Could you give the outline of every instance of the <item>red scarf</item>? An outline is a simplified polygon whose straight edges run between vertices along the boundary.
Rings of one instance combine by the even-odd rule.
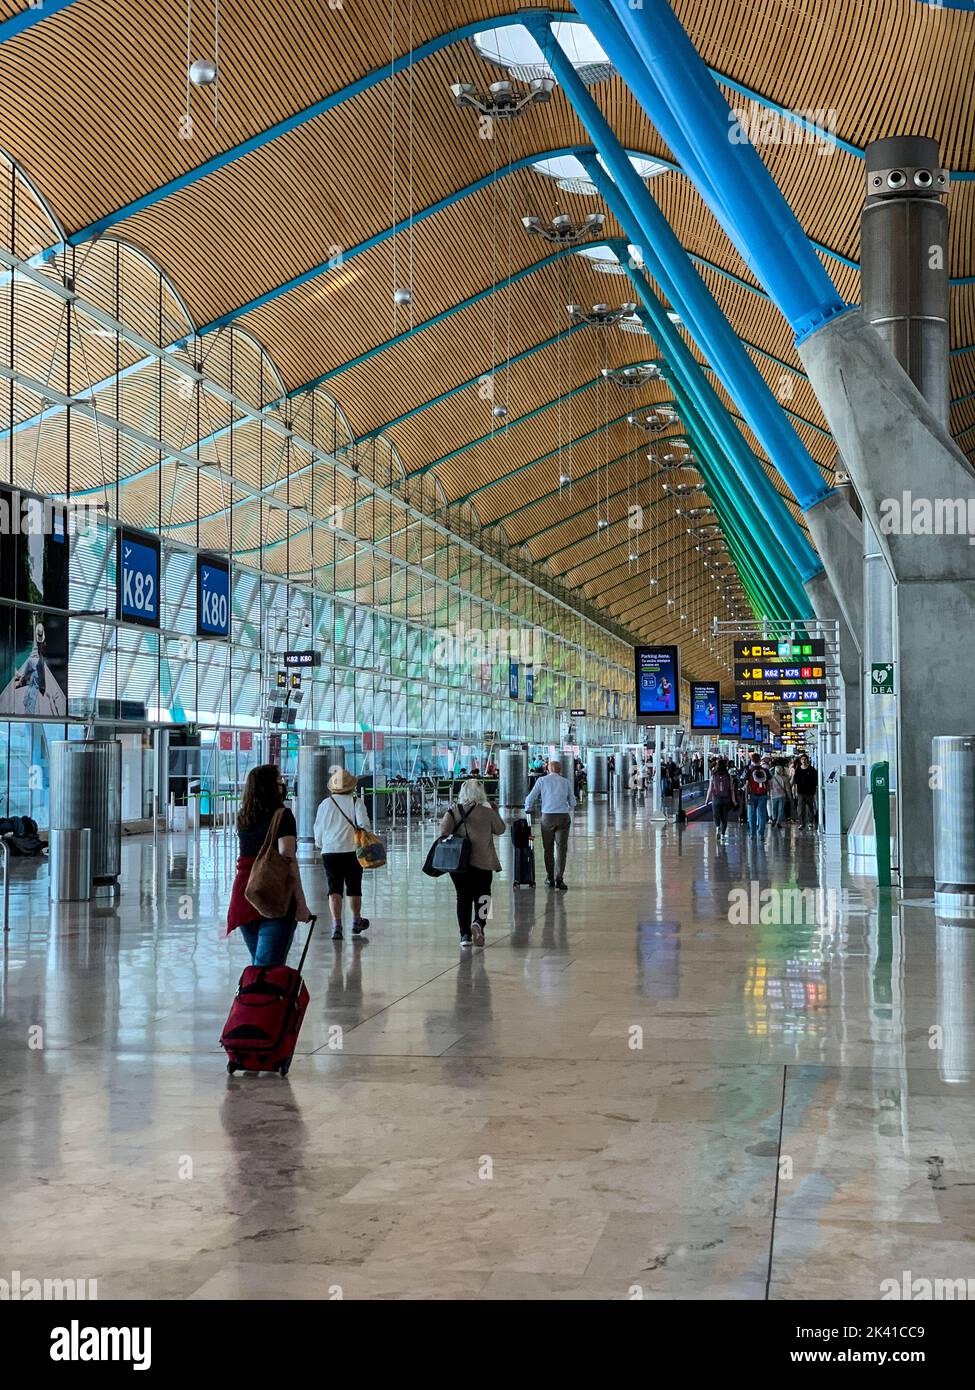
[[[227,935],[238,927],[252,924],[261,920],[260,914],[246,898],[245,891],[252,867],[257,856],[248,856],[240,855],[236,863],[236,874],[232,887],[227,922]]]

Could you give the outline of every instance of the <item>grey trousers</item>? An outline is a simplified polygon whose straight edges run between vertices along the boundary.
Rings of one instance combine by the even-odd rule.
[[[563,878],[567,856],[569,830],[571,826],[571,817],[567,814],[543,814],[541,818],[541,831],[543,843],[546,877],[551,880]]]

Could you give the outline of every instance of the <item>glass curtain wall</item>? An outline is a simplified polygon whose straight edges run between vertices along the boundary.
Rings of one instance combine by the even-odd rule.
[[[190,726],[201,733],[201,762],[229,784],[262,749],[293,761],[301,734],[317,732],[346,749],[350,764],[398,777],[435,767],[447,748],[481,758],[494,740],[563,745],[572,707],[588,710],[574,737],[595,744],[634,740],[632,649],[622,631],[610,629],[509,551],[484,543],[471,506],[448,507],[431,475],[408,476],[410,465],[383,436],[356,444],[336,403],[320,388],[286,392],[273,363],[249,334],[235,326],[198,336],[173,286],[141,253],[113,238],[69,249],[38,193],[9,165],[0,165],[0,480],[27,492],[67,499],[72,510],[66,721],[53,726],[28,719],[0,722],[0,813],[43,811],[47,736],[64,737],[67,725]],[[117,618],[118,532],[122,526],[161,539],[158,629],[134,625]],[[231,563],[229,639],[197,636],[197,554],[202,551]],[[313,652],[317,664],[296,674],[284,661],[288,652]],[[263,736],[242,746],[233,730]]]

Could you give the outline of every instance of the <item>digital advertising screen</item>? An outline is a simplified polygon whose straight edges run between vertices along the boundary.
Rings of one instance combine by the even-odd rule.
[[[765,726],[762,720],[756,718],[755,725],[755,741],[759,743],[764,743],[766,732]]]
[[[67,715],[69,570],[69,527],[64,509],[40,497],[3,486],[0,490],[0,596],[22,605],[0,604],[0,713],[7,717],[63,718]]]
[[[123,529],[118,532],[117,553],[117,618],[121,621],[156,628],[160,627],[160,542],[155,536]]]
[[[534,672],[532,667],[528,666],[525,672],[525,696],[526,702],[534,703]]]
[[[720,732],[723,737],[736,738],[741,737],[741,713],[740,706],[737,701],[722,700],[721,705],[721,715]]]
[[[208,638],[228,638],[230,634],[230,568],[226,561],[201,554],[197,558],[197,636]]]
[[[706,682],[691,682],[691,730],[716,733],[719,728],[720,689],[718,684]]]
[[[679,649],[676,645],[662,646],[640,646],[635,648],[636,709],[638,722],[646,724],[676,724],[680,719],[679,698],[680,672]]]
[[[753,713],[743,711],[741,715],[741,736],[743,740],[750,741],[754,741],[755,735],[755,718]]]
[[[517,700],[519,692],[519,667],[517,662],[509,662],[509,698]]]

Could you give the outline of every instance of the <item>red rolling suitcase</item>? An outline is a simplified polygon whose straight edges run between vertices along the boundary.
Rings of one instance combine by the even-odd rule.
[[[317,917],[312,917],[298,969],[284,966],[249,966],[244,969],[220,1041],[228,1055],[227,1072],[233,1075],[237,1070],[254,1071],[278,1071],[283,1077],[288,1073],[309,999],[309,994],[301,974]]]

